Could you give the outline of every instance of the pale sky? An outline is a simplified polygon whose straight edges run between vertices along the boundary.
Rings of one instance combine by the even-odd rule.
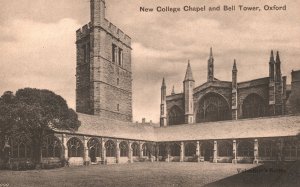
[[[159,121],[160,88],[162,78],[166,77],[167,91],[169,95],[174,84],[176,93],[182,92],[182,84],[188,59],[190,59],[194,77],[197,86],[205,82],[207,74],[206,70],[209,48],[213,47],[215,62],[215,77],[222,80],[231,80],[231,71],[233,59],[237,59],[238,75],[238,80],[243,81],[268,76],[268,63],[271,48],[280,52],[283,74],[287,76],[290,84],[290,71],[300,69],[300,36],[300,2],[296,0],[280,0],[264,1],[274,5],[286,5],[287,11],[276,11],[242,12],[238,10],[234,12],[211,12],[147,13],[143,13],[139,11],[140,6],[152,8],[159,6],[181,7],[185,5],[200,6],[236,5],[253,6],[263,6],[267,4],[260,0],[106,0],[106,18],[119,27],[132,38],[133,90],[133,121],[141,121],[141,117],[146,117],[147,121],[151,119],[155,122]],[[75,74],[76,60],[75,31],[83,25],[89,22],[89,0],[0,0],[1,4],[0,9],[0,94],[8,90],[15,91],[20,88],[31,87],[49,89],[62,96],[66,99],[70,107],[75,108]]]

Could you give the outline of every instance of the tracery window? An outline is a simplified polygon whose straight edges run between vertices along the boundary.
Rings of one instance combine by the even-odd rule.
[[[132,147],[132,152],[133,156],[139,156],[139,145],[135,142],[134,142],[131,147]]]
[[[88,142],[87,144],[89,152],[89,156],[92,157],[100,157],[101,155],[101,146],[98,140],[94,138],[91,138]]]
[[[248,141],[243,141],[239,143],[238,146],[237,155],[241,157],[253,157],[254,155],[254,147],[253,143],[251,143]]]
[[[226,141],[222,141],[218,142],[218,156],[225,157],[230,157],[232,156],[233,148],[232,143],[230,143]]]
[[[193,143],[187,143],[185,146],[185,156],[192,156],[196,155],[196,145]]]
[[[203,142],[200,146],[200,152],[201,156],[203,156],[205,161],[210,161],[210,159],[213,155],[213,146],[212,142],[205,141],[207,142]]]
[[[266,141],[261,141],[259,144],[258,151],[259,157],[267,157],[276,159],[276,158],[278,155],[278,149],[275,141],[268,140],[270,141],[264,140]]]
[[[28,142],[24,137],[21,137],[17,138],[11,139],[11,157],[14,158],[30,158],[31,156],[31,148],[29,140]]]
[[[145,143],[144,143],[142,147],[143,149],[143,156],[148,156],[148,158],[151,154],[151,146],[149,144]]]
[[[166,150],[167,152],[166,148],[166,145],[164,144],[159,144],[158,150],[159,152],[159,156],[166,156]]]
[[[106,152],[106,156],[109,157],[115,157],[116,155],[115,149],[116,151],[115,147],[115,143],[111,140],[108,140],[105,144]]]
[[[215,121],[228,120],[230,119],[230,115],[228,103],[226,101],[223,97],[215,93],[210,93],[206,95],[200,100],[198,108],[196,114],[196,122],[198,123],[202,122]]]
[[[298,157],[299,157],[300,152],[299,147],[300,149],[299,142],[291,140],[287,140],[289,141],[285,141],[284,143],[283,152],[285,161],[286,160],[292,160],[297,158]]]
[[[71,157],[83,157],[83,145],[81,141],[77,138],[74,137],[69,140],[67,144],[68,148],[68,156]]]
[[[183,124],[184,122],[184,112],[177,106],[173,106],[168,113],[168,121],[169,125],[174,125]]]
[[[243,118],[253,118],[265,116],[265,106],[263,98],[256,94],[251,94],[247,96],[243,102],[242,109]]]
[[[123,157],[128,157],[128,146],[127,142],[123,141],[122,141],[119,146],[120,146],[120,156]]]
[[[180,156],[181,149],[180,145],[176,144],[178,143],[174,143],[170,145],[170,152],[171,156]]]
[[[59,140],[59,139],[52,135],[45,137],[43,141],[42,153],[42,157],[60,157],[61,155],[61,144]]]

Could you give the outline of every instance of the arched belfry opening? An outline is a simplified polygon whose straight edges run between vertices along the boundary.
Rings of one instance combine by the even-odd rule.
[[[203,122],[216,121],[229,120],[231,116],[230,115],[229,105],[223,96],[220,95],[216,93],[208,93],[200,99],[196,113],[196,122],[199,123]]]

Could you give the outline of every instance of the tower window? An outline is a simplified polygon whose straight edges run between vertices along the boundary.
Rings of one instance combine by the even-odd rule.
[[[117,46],[114,44],[112,44],[112,62],[117,62],[118,57],[116,56],[118,55],[117,50]]]
[[[117,78],[117,85],[119,85],[119,78]]]
[[[119,53],[118,58],[119,56],[118,62],[119,60],[119,65],[122,66],[123,64],[123,51],[120,47],[119,49]]]
[[[117,111],[121,110],[120,109],[120,107],[118,103],[117,105]]]

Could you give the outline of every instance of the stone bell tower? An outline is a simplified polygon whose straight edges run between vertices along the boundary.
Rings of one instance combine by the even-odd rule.
[[[77,60],[76,75],[76,111],[82,113],[101,116],[101,117],[124,121],[132,121],[132,82],[131,59],[131,38],[105,18],[105,0],[91,0],[90,5],[91,19],[89,23],[77,30],[76,35]]]

